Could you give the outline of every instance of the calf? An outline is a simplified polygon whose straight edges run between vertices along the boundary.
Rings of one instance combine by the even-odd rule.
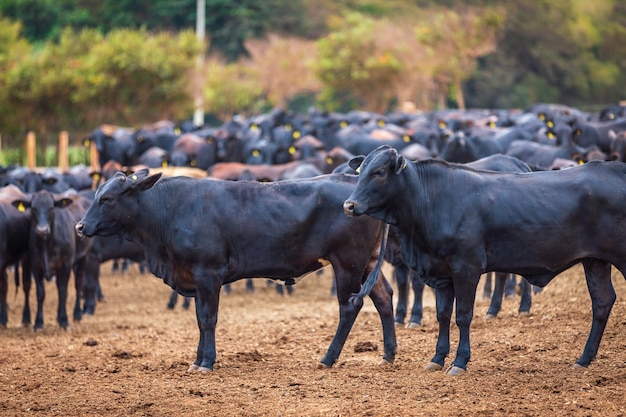
[[[459,328],[460,336],[456,357],[448,373],[453,375],[464,372],[470,359],[470,330],[476,290],[481,274],[485,272],[509,272],[521,275],[534,285],[544,287],[558,274],[582,261],[591,298],[593,315],[591,330],[585,348],[574,366],[587,367],[595,357],[610,313],[616,297],[611,280],[611,264],[624,274],[626,270],[626,245],[622,242],[626,231],[626,210],[623,205],[626,194],[626,164],[595,161],[566,170],[523,173],[504,173],[481,171],[440,161],[409,162],[392,148],[382,146],[367,156],[353,159],[350,164],[361,166],[358,184],[344,204],[345,213],[355,216],[366,214],[397,226],[400,231],[402,254],[408,264],[436,290],[439,335],[435,355],[427,369],[441,369],[450,347],[449,330],[454,298],[456,293],[456,322]],[[370,284],[369,278],[363,287],[362,296]]]
[[[80,236],[121,236],[142,246],[152,273],[183,295],[195,297],[196,313],[200,334],[196,359],[189,370],[212,371],[216,359],[215,336],[220,290],[223,285],[248,277],[266,277],[293,283],[295,278],[319,269],[327,262],[332,264],[335,272],[340,313],[339,324],[334,338],[321,364],[329,367],[336,361],[362,305],[349,302],[351,295],[359,290],[367,274],[375,268],[381,236],[381,222],[367,217],[352,219],[342,214],[342,203],[350,194],[356,183],[357,177],[340,174],[321,176],[309,179],[270,183],[238,182],[180,177],[161,178],[160,174],[147,176],[147,171],[140,171],[128,177],[120,172],[97,190],[93,203],[75,229]],[[394,360],[396,345],[390,284],[379,274],[371,296],[381,318],[384,337],[384,360],[390,362]]]
[[[75,193],[58,195],[53,194],[48,191],[42,190],[32,195],[32,199],[18,199],[13,201],[13,205],[20,210],[29,210],[31,222],[29,237],[29,254],[37,291],[37,312],[35,322],[35,329],[41,329],[44,323],[43,314],[43,304],[45,296],[44,279],[50,280],[55,275],[58,294],[58,302],[57,321],[62,328],[69,329],[69,322],[66,310],[67,292],[70,275],[74,271],[76,294],[76,299],[73,317],[75,321],[79,321],[82,317],[80,306],[80,296],[85,266],[91,247],[91,239],[79,239],[74,232],[74,226],[85,212],[89,204],[89,200]]]

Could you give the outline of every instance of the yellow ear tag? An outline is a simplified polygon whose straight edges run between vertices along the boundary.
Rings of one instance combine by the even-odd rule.
[[[257,157],[261,154],[260,153],[258,149],[257,151],[256,149],[252,151],[252,156]]]
[[[542,113],[539,113],[538,116],[539,119],[543,121],[544,120],[546,119],[546,115]]]
[[[18,211],[21,212],[25,212],[26,208],[24,204],[21,202],[20,202],[17,207]]]
[[[162,167],[165,168],[169,167],[168,166],[168,162],[167,161],[163,161],[162,163]]]
[[[345,121],[341,121],[340,123],[340,127],[343,128],[347,127],[348,123]]]
[[[401,167],[402,171],[403,170],[406,168],[407,164],[406,158],[403,158],[403,163]]]
[[[299,130],[295,130],[292,135],[293,139],[299,139],[301,136],[301,132]]]
[[[582,134],[582,133],[581,129],[576,129],[574,132],[575,135],[578,136]]]
[[[196,165],[196,161],[195,160],[191,160],[190,162],[190,166],[193,167],[197,166]]]
[[[384,127],[386,124],[387,123],[383,120],[379,120],[377,123],[379,127]]]
[[[438,124],[439,128],[445,128],[447,126],[446,122],[442,121],[441,120]]]
[[[327,158],[326,156],[326,162],[328,165],[332,165],[333,161],[332,157],[328,156]]]
[[[493,128],[497,127],[496,126],[495,122],[491,121],[488,123],[488,127]]]
[[[100,179],[100,174],[96,173],[93,175],[93,179],[97,181]]]
[[[404,135],[403,137],[403,141],[407,143],[410,142],[410,136],[408,135]]]
[[[357,174],[360,174],[360,170],[361,166],[360,166],[355,170]]]
[[[89,139],[85,139],[83,142],[84,147],[89,147],[90,145],[90,141]]]
[[[212,144],[214,142],[214,138],[210,136],[206,138],[206,142],[209,144]]]
[[[181,133],[181,132],[180,128],[176,127],[178,128],[175,128],[174,133],[177,134],[177,135]]]
[[[548,138],[552,140],[556,139],[555,138],[555,136],[552,132],[548,132],[547,135]]]
[[[615,119],[615,116],[612,112],[609,116],[610,121],[611,120]]]
[[[134,173],[130,178],[133,180],[137,180],[138,178]]]
[[[288,151],[290,155],[294,155],[296,152],[296,148],[294,146],[290,146]]]
[[[258,125],[256,124],[252,124],[250,128],[251,130],[256,131],[258,129]]]
[[[579,159],[578,162],[579,165],[583,165],[584,164],[584,160],[583,159]]]
[[[550,120],[546,122],[546,126],[550,128],[554,127],[554,122]]]
[[[292,125],[288,123],[288,124],[285,125],[284,128],[289,131],[292,130]]]
[[[137,138],[137,142],[139,142],[139,143],[143,142],[144,138],[142,136],[138,136]]]

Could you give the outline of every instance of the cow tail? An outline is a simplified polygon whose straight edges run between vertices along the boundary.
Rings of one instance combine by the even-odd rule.
[[[369,295],[373,287],[377,281],[382,268],[382,263],[383,263],[389,229],[389,224],[383,222],[382,229],[382,237],[379,256],[375,268],[370,273],[362,285],[362,287],[359,293],[353,294],[350,298],[350,302],[353,304],[362,304],[362,301],[365,296]]]

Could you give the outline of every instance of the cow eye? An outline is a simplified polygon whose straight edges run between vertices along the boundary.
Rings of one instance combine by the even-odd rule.
[[[381,177],[385,176],[386,171],[383,169],[382,169],[375,171],[375,173],[374,174],[379,177]]]
[[[106,204],[112,201],[113,200],[112,197],[105,195],[100,197],[99,202],[101,204]]]

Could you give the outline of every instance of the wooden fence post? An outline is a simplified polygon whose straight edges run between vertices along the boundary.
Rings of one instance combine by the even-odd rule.
[[[34,132],[30,131],[27,134],[26,142],[27,162],[27,166],[31,171],[35,170],[36,166],[36,137]]]
[[[69,168],[69,157],[68,152],[69,140],[69,136],[67,131],[61,131],[59,136],[58,155],[58,165],[60,172],[66,172]]]
[[[90,162],[92,171],[96,172],[100,172],[101,168],[99,162],[99,156],[95,141],[91,141],[90,144]]]

